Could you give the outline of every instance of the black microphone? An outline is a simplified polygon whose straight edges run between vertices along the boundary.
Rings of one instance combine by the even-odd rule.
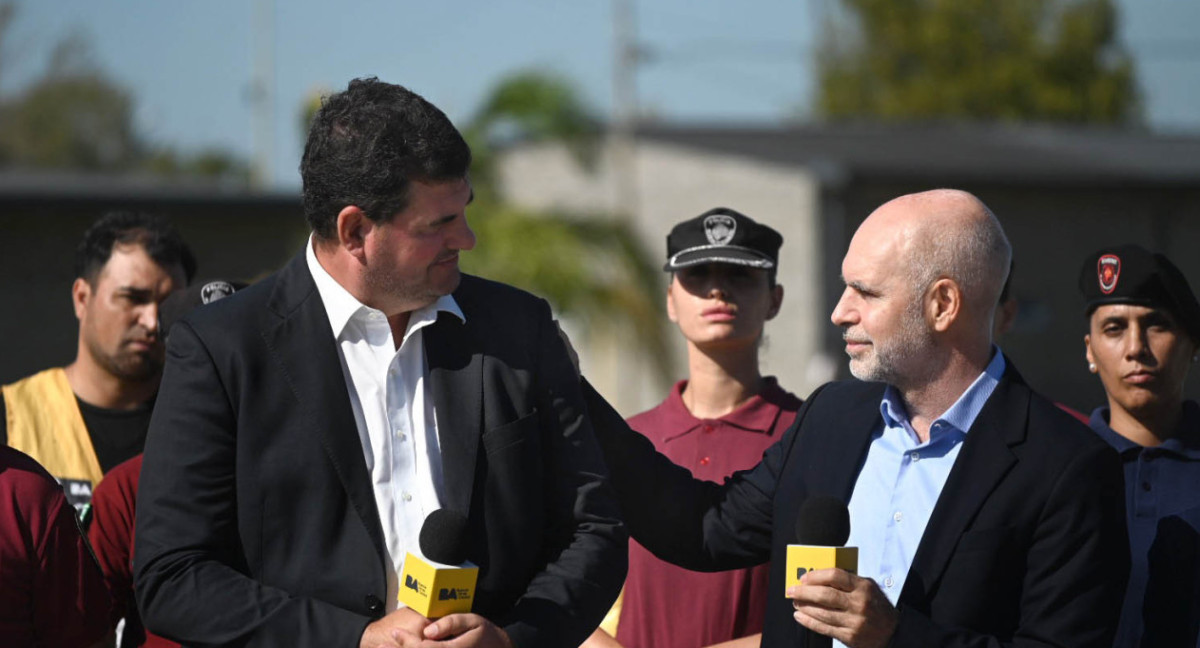
[[[844,546],[850,534],[850,524],[848,507],[840,499],[824,495],[815,495],[806,499],[799,509],[794,529],[796,544],[829,547]]]
[[[796,543],[787,546],[785,588],[798,584],[805,572],[836,567],[856,574],[858,562],[858,548],[844,546],[850,534],[849,508],[840,499],[822,495],[815,495],[806,499],[800,507],[795,524]],[[807,636],[806,645],[810,648],[825,648],[832,645],[832,638],[801,627],[801,632]]]
[[[473,602],[479,567],[466,560],[469,546],[466,516],[448,509],[437,509],[427,516],[419,534],[420,556],[408,551],[400,578],[398,601],[428,618],[438,618],[452,613],[469,612]]]
[[[466,534],[467,518],[459,512],[448,509],[437,509],[428,515],[419,533],[419,545],[422,553],[426,558],[441,563],[454,565],[465,562],[469,547]]]

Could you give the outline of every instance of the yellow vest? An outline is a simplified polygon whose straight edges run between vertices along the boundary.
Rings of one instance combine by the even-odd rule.
[[[61,481],[69,480],[88,483],[87,500],[90,500],[90,491],[100,480],[103,474],[73,392],[62,368],[51,368],[0,388],[5,402],[8,445],[33,457],[52,475]]]

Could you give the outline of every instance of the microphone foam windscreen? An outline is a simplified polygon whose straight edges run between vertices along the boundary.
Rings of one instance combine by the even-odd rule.
[[[803,545],[837,547],[844,546],[849,536],[850,530],[849,512],[846,504],[837,498],[821,495],[814,495],[805,500],[799,510],[795,527],[797,543]]]
[[[421,551],[425,557],[433,561],[449,565],[458,565],[466,562],[468,547],[466,532],[467,518],[459,512],[447,509],[438,509],[428,515],[420,531],[419,542]]]

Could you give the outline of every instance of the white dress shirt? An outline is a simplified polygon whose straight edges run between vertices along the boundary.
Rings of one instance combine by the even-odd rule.
[[[385,313],[362,304],[333,278],[317,261],[311,237],[306,252],[308,266],[328,315],[338,349],[342,369],[372,485],[392,569],[387,574],[386,611],[397,609],[398,579],[407,551],[420,556],[419,533],[426,516],[440,507],[443,488],[441,453],[435,409],[426,384],[427,368],[421,329],[435,322],[439,312],[446,311],[465,321],[462,311],[449,294],[430,305],[412,312],[398,349]]]

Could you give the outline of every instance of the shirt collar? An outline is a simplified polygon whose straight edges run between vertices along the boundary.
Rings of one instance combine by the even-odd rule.
[[[313,237],[311,234],[306,249],[306,261],[328,316],[335,339],[340,339],[345,328],[352,319],[369,317],[374,314],[384,315],[382,312],[363,304],[332,277],[322,266],[315,255]],[[435,320],[439,312],[449,312],[465,323],[465,316],[452,295],[443,295],[431,304],[413,311],[408,326],[409,331],[426,322]]]
[[[1156,447],[1159,450],[1188,457],[1192,459],[1200,459],[1200,405],[1193,401],[1184,401],[1183,412],[1180,422],[1180,433]],[[1136,454],[1146,448],[1116,432],[1109,426],[1110,408],[1101,406],[1093,411],[1089,421],[1089,426],[1106,442],[1124,457],[1131,454]]]
[[[744,430],[769,434],[773,431],[774,426],[783,406],[787,403],[790,395],[779,386],[775,377],[764,377],[763,387],[759,394],[753,396],[733,411],[716,419]],[[682,392],[689,381],[681,380],[675,384],[667,398],[668,407],[672,410],[672,415],[687,420],[693,420],[697,426],[701,420],[693,415],[687,408],[682,399]]]
[[[993,344],[992,351],[992,358],[984,370],[947,410],[931,424],[931,437],[946,425],[965,434],[970,428],[988,399],[994,391],[1006,369],[1006,363],[1003,353]],[[886,425],[890,427],[901,427],[912,432],[908,414],[898,390],[889,384],[885,390],[880,406],[880,411]]]

